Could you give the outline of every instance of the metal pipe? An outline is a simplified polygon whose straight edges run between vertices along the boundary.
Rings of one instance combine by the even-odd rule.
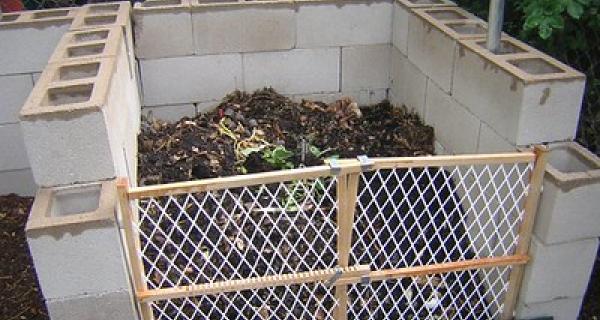
[[[487,49],[492,52],[497,53],[501,48],[501,41],[502,27],[504,19],[505,0],[490,0],[488,22]]]

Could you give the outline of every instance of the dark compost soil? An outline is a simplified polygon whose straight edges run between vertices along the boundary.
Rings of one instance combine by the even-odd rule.
[[[371,107],[360,108],[347,97],[330,104],[308,101],[296,103],[270,89],[262,89],[251,94],[237,91],[225,97],[214,111],[191,118],[184,118],[174,124],[151,119],[144,122],[139,139],[139,171],[140,185],[145,185],[232,175],[236,174],[269,171],[277,169],[262,159],[258,152],[245,156],[239,154],[249,148],[281,145],[294,154],[289,161],[296,167],[323,164],[323,159],[334,155],[343,158],[351,158],[365,154],[373,157],[392,156],[413,156],[433,153],[433,129],[423,124],[418,116],[400,108],[394,108],[386,101]],[[301,152],[307,147],[316,146],[323,154],[318,158],[309,152]]]
[[[47,313],[43,298],[40,292],[35,272],[29,252],[24,229],[33,200],[31,197],[21,197],[14,195],[0,196],[0,319],[7,320],[20,320],[24,319],[43,320],[49,319]]]

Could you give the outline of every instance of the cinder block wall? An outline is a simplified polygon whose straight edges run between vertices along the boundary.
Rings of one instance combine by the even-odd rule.
[[[140,66],[144,112],[151,111],[157,117],[173,120],[185,115],[193,115],[217,104],[218,100],[234,89],[251,91],[270,85],[285,95],[300,99],[306,97],[331,101],[344,95],[351,95],[364,104],[374,103],[386,98],[391,81],[389,68],[391,57],[392,2],[388,0],[372,1],[251,1],[247,2],[177,1],[149,0],[134,7],[136,57],[140,60]]]
[[[32,12],[12,13],[3,14],[0,20],[0,144],[5,149],[0,158],[0,195],[12,192],[23,195],[34,195],[36,188],[25,149],[21,130],[19,124],[18,114],[41,72],[45,67],[60,38],[68,29],[78,9],[52,9]]]

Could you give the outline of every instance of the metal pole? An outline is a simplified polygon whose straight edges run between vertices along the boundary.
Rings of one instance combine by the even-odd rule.
[[[488,22],[487,49],[495,53],[499,51],[501,47],[501,41],[502,27],[504,18],[504,14],[505,0],[490,0]]]

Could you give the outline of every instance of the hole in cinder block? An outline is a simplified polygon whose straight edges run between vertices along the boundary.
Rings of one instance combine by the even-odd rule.
[[[480,24],[476,24],[472,23],[471,24],[465,23],[448,23],[447,26],[459,34],[464,35],[469,35],[486,34],[486,29],[482,26]]]
[[[88,17],[84,18],[84,21],[85,25],[91,26],[104,25],[112,24],[116,23],[117,15],[109,15],[107,16],[96,16]]]
[[[85,102],[90,100],[92,94],[93,88],[93,84],[86,84],[84,85],[76,85],[65,87],[56,88],[52,88],[48,89],[47,95],[44,101],[46,106],[55,106],[69,104],[80,103]]]
[[[414,4],[420,5],[431,4],[441,4],[444,2],[440,0],[410,0],[408,1]]]
[[[73,38],[72,42],[81,42],[92,41],[103,40],[107,38],[110,31],[106,30],[102,30],[104,31],[94,31],[82,33],[75,34]]]
[[[499,51],[494,54],[500,55],[507,54],[522,53],[527,51],[505,40],[501,40],[501,47]],[[487,48],[487,44],[485,40],[484,40],[476,42],[478,45],[483,48]]]
[[[97,184],[79,188],[70,188],[56,191],[53,193],[52,202],[50,210],[50,217],[61,217],[85,213],[92,212],[98,209],[100,204],[101,185]]]
[[[70,10],[56,10],[58,11],[35,12],[33,15],[33,19],[39,19],[57,17],[63,17],[68,15],[69,11]]]
[[[566,72],[551,64],[545,60],[540,58],[528,58],[526,59],[508,60],[508,62],[527,73],[535,75],[539,75],[555,73],[561,73]]]
[[[104,51],[105,44],[101,43],[100,44],[86,45],[82,46],[70,47],[67,50],[67,57],[70,58],[87,56],[100,54]]]
[[[181,4],[181,0],[157,0],[153,1],[146,1],[142,3],[142,7],[155,7],[162,6],[175,5],[179,5]]]
[[[95,5],[89,8],[89,12],[92,13],[114,12],[118,11],[118,10],[120,6],[119,4],[107,4],[103,5]]]
[[[584,172],[592,170],[600,169],[598,166],[576,150],[567,146],[560,146],[551,149],[549,153],[548,162],[551,166],[564,173]]]
[[[10,22],[14,21],[18,19],[20,15],[18,14],[4,14],[0,15],[0,22]]]
[[[97,76],[99,71],[100,65],[99,61],[94,63],[91,63],[78,65],[64,66],[60,67],[58,73],[58,80],[64,81],[68,80],[72,80],[89,78]]]
[[[437,10],[433,11],[427,11],[427,15],[428,14],[432,17],[438,20],[454,20],[467,19],[468,17],[454,10]]]

